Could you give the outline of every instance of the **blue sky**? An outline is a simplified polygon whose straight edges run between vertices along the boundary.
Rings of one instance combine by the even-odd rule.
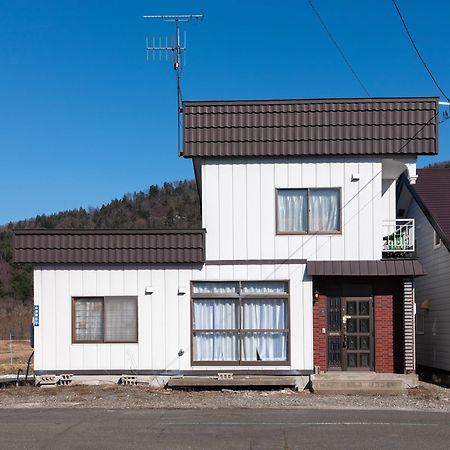
[[[184,99],[237,99],[327,97],[360,97],[365,95],[325,33],[306,1],[195,1],[47,0],[42,2],[0,0],[0,223],[82,206],[97,206],[125,193],[145,189],[151,184],[192,177],[191,162],[177,158],[176,129],[176,94],[174,77],[170,62],[145,62],[145,36],[172,34],[172,25],[142,20],[142,14],[206,13],[206,20],[185,26],[188,36],[188,57],[183,80]],[[439,95],[438,91],[421,65],[404,32],[390,0],[315,0],[315,4],[372,96]],[[399,5],[423,55],[444,89],[450,92],[450,74],[448,63],[450,44],[446,31],[450,8],[449,1],[398,0]],[[432,160],[450,159],[450,120],[440,127],[440,156]],[[419,166],[430,162],[431,158],[420,158]]]

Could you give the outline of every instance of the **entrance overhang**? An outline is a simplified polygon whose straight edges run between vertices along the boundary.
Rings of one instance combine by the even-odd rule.
[[[308,261],[306,265],[306,271],[309,276],[349,276],[353,277],[358,276],[378,276],[415,277],[427,275],[422,265],[418,260],[412,259],[396,259],[394,260],[380,260],[378,261],[366,260],[346,261],[342,260],[326,261]]]

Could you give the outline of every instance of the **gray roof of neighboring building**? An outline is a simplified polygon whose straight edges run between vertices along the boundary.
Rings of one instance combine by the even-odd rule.
[[[381,260],[377,261],[367,260],[345,261],[341,260],[331,261],[308,261],[306,269],[309,276],[315,276],[421,276],[426,274],[420,262],[416,260],[406,259],[394,259],[390,260]]]
[[[438,97],[414,97],[410,98],[314,99],[285,100],[231,101],[183,101],[184,150],[183,157],[250,157],[301,156],[399,154],[437,154]]]
[[[23,263],[153,263],[203,263],[205,259],[205,229],[189,230],[50,230],[21,230],[15,231],[14,242],[14,258],[16,262]]]

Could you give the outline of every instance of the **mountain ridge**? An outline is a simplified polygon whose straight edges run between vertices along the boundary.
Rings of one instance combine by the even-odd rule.
[[[9,223],[0,227],[0,340],[9,338],[10,333],[17,339],[28,337],[33,305],[32,266],[13,262],[13,230],[20,229],[152,229],[200,228],[201,224],[200,203],[196,184],[194,180],[165,182],[162,186],[151,185],[147,190],[125,194],[122,198],[113,200],[96,208],[81,208],[64,211],[48,215],[43,214],[32,218]]]

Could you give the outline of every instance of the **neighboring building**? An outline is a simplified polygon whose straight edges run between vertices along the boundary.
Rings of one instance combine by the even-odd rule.
[[[417,362],[423,369],[430,368],[450,371],[450,168],[427,168],[418,170],[418,177],[417,182],[413,187],[406,181],[402,183],[399,204],[400,212],[415,219],[416,227],[416,252],[419,259],[428,275],[416,281],[416,336]]]
[[[309,375],[319,365],[321,370],[357,370],[406,373],[414,371],[414,278],[425,273],[414,257],[413,221],[396,220],[396,181],[403,172],[414,182],[417,154],[436,155],[438,98],[409,98],[184,102],[184,157],[192,159],[202,205],[203,230],[82,231],[28,230],[15,233],[15,261],[34,264],[34,299],[39,311],[39,325],[35,327],[35,370],[37,374],[133,374],[166,376],[226,372],[252,374]]]

